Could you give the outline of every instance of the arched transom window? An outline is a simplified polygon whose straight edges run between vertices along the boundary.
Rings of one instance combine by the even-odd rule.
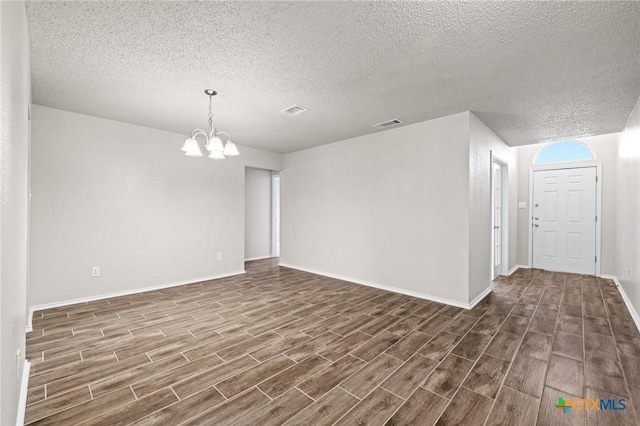
[[[572,139],[573,140],[568,140],[553,142],[546,145],[539,150],[534,160],[534,165],[540,165],[554,163],[587,160],[591,160],[595,158],[594,154],[590,147],[585,143],[578,140]]]

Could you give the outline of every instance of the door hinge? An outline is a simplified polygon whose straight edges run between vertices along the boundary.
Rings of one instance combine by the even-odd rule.
[[[597,264],[597,254],[595,257],[595,261]]]
[[[595,219],[596,223],[598,221],[598,217],[596,214]]]
[[[596,176],[596,182],[598,182],[598,176]]]

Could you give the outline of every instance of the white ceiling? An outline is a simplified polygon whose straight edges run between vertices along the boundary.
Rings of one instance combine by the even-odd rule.
[[[230,133],[237,144],[282,152],[289,152],[374,132],[372,124],[396,118],[409,124],[470,109],[510,145],[620,131],[640,93],[640,2],[469,2],[50,2],[32,1],[27,4],[32,60],[33,102],[42,105],[187,134],[194,127],[206,127],[208,101],[202,90],[211,87],[220,93],[214,100],[214,125]],[[290,118],[279,112],[296,103],[310,111]]]

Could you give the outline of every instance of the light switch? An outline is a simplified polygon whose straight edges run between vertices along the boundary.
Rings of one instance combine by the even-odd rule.
[[[525,209],[526,207],[526,202],[522,201],[521,200],[518,204],[518,208],[521,209]]]

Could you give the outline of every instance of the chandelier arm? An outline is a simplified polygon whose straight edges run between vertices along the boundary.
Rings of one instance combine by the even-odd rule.
[[[208,142],[210,138],[209,137],[206,132],[201,129],[194,129],[192,132],[192,138],[194,138],[195,140],[196,137],[201,135],[205,137],[206,141]]]
[[[221,131],[216,133],[216,136],[222,135],[223,134],[227,136],[228,140],[228,141],[232,139],[231,138],[229,134],[223,131]]]

